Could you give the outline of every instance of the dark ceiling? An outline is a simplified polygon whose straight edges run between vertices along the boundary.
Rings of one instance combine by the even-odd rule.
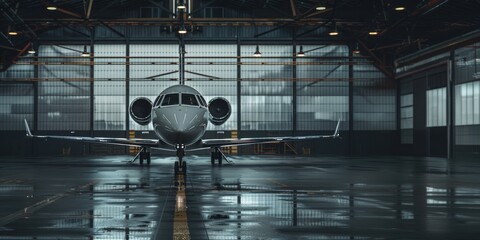
[[[271,32],[287,26],[302,26],[312,32],[321,27],[332,27],[336,25],[343,38],[359,44],[366,54],[373,56],[379,61],[385,61],[385,66],[391,66],[395,58],[408,54],[456,36],[478,29],[480,25],[480,0],[308,0],[191,0],[193,7],[191,17],[183,19],[199,26],[253,25],[258,26],[264,25],[271,28]],[[3,65],[7,66],[16,58],[25,52],[30,43],[41,39],[41,33],[61,27],[73,27],[78,26],[89,27],[97,25],[112,27],[116,25],[178,25],[179,18],[172,18],[172,0],[61,0],[0,0],[1,15],[0,52]],[[147,19],[131,15],[131,10],[147,6],[154,6],[161,10],[157,17]],[[236,16],[212,17],[205,17],[204,7],[221,7],[232,12],[237,12]],[[19,36],[10,36],[6,33],[10,27],[21,32]],[[45,10],[48,4],[53,4],[59,8],[55,11]],[[371,36],[367,33],[372,30],[378,30],[379,35]],[[320,5],[327,6],[326,10],[320,11],[314,9]],[[399,6],[404,6],[406,10],[400,11],[394,10]]]

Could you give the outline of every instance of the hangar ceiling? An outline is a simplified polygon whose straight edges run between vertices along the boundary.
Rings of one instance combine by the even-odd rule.
[[[4,70],[16,59],[27,51],[31,43],[42,40],[40,34],[60,28],[67,28],[81,33],[80,29],[91,29],[96,26],[103,26],[115,31],[115,26],[137,26],[141,25],[169,27],[177,27],[181,24],[198,27],[235,26],[266,26],[268,30],[254,33],[253,38],[266,36],[282,28],[296,26],[303,31],[293,32],[291,38],[298,38],[307,34],[318,34],[318,39],[335,42],[341,39],[359,44],[363,54],[368,55],[377,61],[392,66],[394,59],[476,29],[480,26],[480,17],[477,12],[480,7],[480,0],[363,0],[219,0],[121,0],[117,1],[103,0],[0,0],[1,17],[0,50],[1,61]],[[340,38],[333,38],[324,33],[317,33],[319,28],[337,28],[340,33]],[[176,15],[175,6],[178,2],[189,4],[189,14]],[[158,11],[136,14],[132,14],[132,10],[142,11],[154,6]],[[15,36],[7,34],[11,29],[19,33]],[[47,10],[47,6],[54,6],[57,10]],[[379,32],[375,35],[369,35],[371,31]],[[397,8],[404,7],[403,11]],[[235,14],[222,14],[228,12]]]

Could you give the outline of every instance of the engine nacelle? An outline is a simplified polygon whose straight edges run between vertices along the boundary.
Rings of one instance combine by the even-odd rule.
[[[130,115],[135,122],[141,125],[147,125],[151,120],[152,102],[147,98],[143,97],[139,97],[134,100],[130,105],[129,109]]]
[[[231,114],[231,106],[227,99],[221,97],[217,97],[210,100],[208,104],[209,116],[209,120],[212,124],[216,125],[220,125],[227,121]]]

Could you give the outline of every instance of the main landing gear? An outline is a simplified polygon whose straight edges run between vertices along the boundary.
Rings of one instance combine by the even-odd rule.
[[[142,148],[138,154],[136,155],[134,159],[129,162],[130,163],[131,163],[135,162],[138,157],[139,160],[139,164],[142,165],[143,165],[146,160],[146,164],[149,165],[151,164],[151,154],[146,147],[142,147]]]
[[[229,160],[221,150],[219,147],[215,147],[211,148],[211,162],[212,166],[216,164],[214,163],[217,161],[219,166],[223,165],[222,164],[222,162],[224,159],[227,163],[232,164],[233,162]]]
[[[220,166],[222,165],[223,155],[223,154],[218,147],[213,147],[215,148],[211,148],[211,164],[214,165],[215,165],[215,162],[218,161],[218,165]]]
[[[180,173],[184,175],[186,175],[186,168],[187,170],[186,162],[182,160],[185,155],[185,146],[182,144],[177,144],[176,147],[176,154],[178,158],[178,161],[175,161],[174,167],[174,171],[175,175],[179,174]]]

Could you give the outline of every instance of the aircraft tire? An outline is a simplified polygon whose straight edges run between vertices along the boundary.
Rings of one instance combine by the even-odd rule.
[[[150,165],[151,163],[151,154],[152,153],[148,152],[146,154],[147,165]]]
[[[223,158],[221,154],[219,152],[218,157],[218,165],[221,166],[222,164],[222,162]]]
[[[211,155],[211,165],[214,165],[215,163],[215,156],[216,158],[215,153],[212,152]]]
[[[179,162],[177,161],[175,161],[174,166],[174,171],[175,175],[178,174],[179,170]]]
[[[184,175],[186,175],[187,167],[187,165],[185,161],[183,161],[182,166],[182,171]]]
[[[140,153],[139,160],[139,164],[142,165],[144,164],[144,154],[142,153]]]

